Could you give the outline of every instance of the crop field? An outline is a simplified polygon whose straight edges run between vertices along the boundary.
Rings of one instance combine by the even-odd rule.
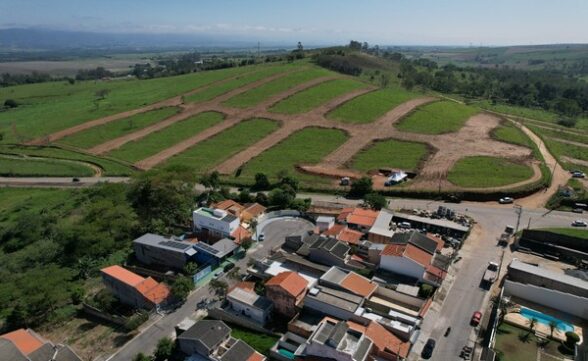
[[[478,111],[474,108],[448,101],[440,101],[422,107],[416,110],[413,114],[399,122],[396,126],[401,131],[425,134],[441,134],[455,132],[459,130],[471,116],[475,115]]]
[[[115,138],[131,133],[155,123],[178,113],[179,109],[175,107],[168,107],[139,114],[123,119],[104,124],[63,138],[60,142],[72,146],[80,148],[87,149]]]
[[[532,141],[521,130],[509,122],[505,122],[494,130],[492,134],[495,139],[508,143],[519,145],[531,148],[533,145]]]
[[[448,180],[455,185],[467,188],[472,188],[495,187],[507,185],[526,180],[533,176],[533,171],[529,166],[514,163],[505,159],[481,156],[463,158],[457,162],[453,168],[449,171]]]
[[[86,176],[86,177],[94,175],[93,170],[89,167],[84,165],[71,162],[55,160],[33,159],[20,159],[0,157],[0,176],[54,176],[58,177],[75,176]]]
[[[280,78],[243,93],[235,96],[222,103],[228,107],[241,108],[246,108],[255,106],[270,96],[286,91],[296,86],[307,82],[317,78],[332,75],[333,73],[320,68],[310,68],[299,70]]]
[[[147,136],[136,141],[127,143],[121,147],[106,154],[112,157],[130,162],[135,162],[157,153],[187,138],[196,134],[209,127],[222,121],[224,118],[222,114],[214,112],[206,112],[191,117],[176,123],[157,132],[152,133]]]
[[[351,165],[351,169],[356,169],[366,173],[371,170],[376,170],[382,168],[398,168],[404,170],[416,170],[429,153],[426,145],[421,143],[401,141],[392,139],[377,142],[368,148],[362,151],[355,156]]]
[[[339,79],[326,82],[295,94],[279,102],[272,107],[270,111],[278,113],[295,114],[305,113],[335,98],[351,91],[366,87],[366,84],[352,79]]]
[[[370,123],[381,117],[388,111],[405,102],[418,96],[417,94],[406,91],[399,87],[393,87],[379,90],[365,94],[345,103],[329,113],[328,118],[346,123]]]
[[[164,167],[175,165],[182,165],[190,168],[199,173],[203,173],[209,171],[217,164],[248,147],[277,129],[279,125],[274,121],[263,119],[252,119],[243,122],[211,138],[206,140],[187,150],[174,156],[160,166]]]
[[[315,128],[306,128],[291,135],[280,143],[266,151],[257,157],[246,163],[239,178],[242,181],[249,182],[253,180],[256,173],[265,173],[272,180],[276,180],[279,173],[284,172],[291,174],[296,172],[295,167],[300,164],[314,164],[320,162],[322,158],[344,143],[347,138],[346,134],[342,130]],[[298,174],[295,176],[303,181],[317,182],[322,179],[312,176],[305,174]]]

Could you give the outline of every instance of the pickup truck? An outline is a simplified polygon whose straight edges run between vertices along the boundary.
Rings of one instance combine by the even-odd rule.
[[[483,276],[483,280],[488,284],[491,284],[495,282],[497,278],[498,274],[498,264],[494,262],[489,262],[489,263],[485,272]]]

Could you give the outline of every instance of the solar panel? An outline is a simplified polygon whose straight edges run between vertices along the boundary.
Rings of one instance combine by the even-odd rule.
[[[180,250],[184,250],[192,246],[183,243],[172,241],[163,241],[158,243],[160,244],[160,245],[168,247],[173,248]]]
[[[212,254],[215,255],[220,251],[207,244],[202,242],[197,244],[197,247],[202,249],[203,250]]]

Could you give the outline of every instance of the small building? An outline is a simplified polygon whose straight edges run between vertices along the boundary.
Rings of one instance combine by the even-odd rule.
[[[365,334],[349,327],[348,322],[325,318],[316,330],[307,341],[304,353],[308,356],[312,356],[324,359],[328,359],[342,361],[366,361],[372,350],[373,343]]]
[[[235,287],[227,294],[226,298],[232,310],[240,315],[248,318],[262,325],[266,323],[271,315],[273,304],[268,298],[257,295],[251,287],[240,287],[239,285]]]
[[[316,221],[316,224],[318,228],[319,232],[323,232],[331,228],[335,223],[335,218],[333,217],[323,216],[319,216]]]
[[[355,230],[351,229],[345,225],[341,224],[335,224],[327,230],[322,233],[322,235],[335,238],[339,240],[348,244],[359,245],[364,235],[362,232]]]
[[[349,228],[361,231],[362,232],[367,232],[374,224],[379,212],[369,209],[359,208],[346,208],[342,210],[337,219],[340,223],[346,223]]]
[[[408,342],[402,340],[391,332],[375,321],[371,321],[367,326],[350,321],[346,321],[350,329],[360,332],[372,341],[373,345],[371,352],[371,355],[376,359],[395,361],[407,358],[410,350],[411,344]]]
[[[216,238],[231,237],[234,232],[240,227],[240,218],[224,210],[203,207],[193,211],[193,223],[194,231]]]
[[[375,292],[378,287],[377,283],[372,282],[368,279],[354,272],[348,271],[337,267],[333,267],[321,277],[319,281],[320,284],[329,287],[346,291],[362,297],[368,298]]]
[[[435,285],[441,284],[447,273],[446,269],[440,269],[434,259],[437,257],[444,258],[440,255],[436,256],[419,247],[412,243],[404,244],[388,244],[381,254],[379,268],[394,273],[410,277],[422,282],[426,282]]]
[[[393,213],[387,210],[383,209],[379,213],[374,223],[368,232],[368,240],[373,243],[391,243],[393,237],[395,233],[395,226],[392,221],[393,217]]]
[[[234,254],[235,250],[239,247],[232,239],[224,238],[211,245],[203,242],[199,242],[193,245],[197,252],[195,258],[197,262],[202,265],[208,265],[217,266],[223,262],[227,258]]]
[[[339,319],[346,320],[350,319],[356,316],[356,312],[362,313],[360,309],[364,302],[364,298],[348,292],[339,290],[325,286],[317,286],[310,289],[304,299],[304,309],[308,308]]]
[[[519,261],[515,259],[508,265],[508,279],[517,282],[537,286],[570,294],[585,298],[588,298],[588,281],[561,273],[552,271],[544,268]]]
[[[101,269],[103,282],[108,289],[123,303],[130,305],[137,308],[152,309],[166,304],[171,296],[170,289],[163,283],[159,283],[150,277],[144,278],[119,266],[115,265]]]
[[[334,238],[330,238],[322,236],[316,238],[312,244],[311,243],[308,249],[308,258],[312,261],[329,266],[344,266],[349,256],[350,248],[348,245]]]
[[[296,272],[283,272],[268,280],[265,285],[266,293],[266,297],[273,302],[275,311],[285,316],[290,317],[295,316],[300,305],[304,298],[308,284],[308,281]]]
[[[133,241],[133,246],[136,258],[142,263],[148,265],[157,265],[179,270],[183,269],[187,262],[195,259],[196,252],[192,243],[168,238],[158,235],[147,233]]]
[[[226,211],[235,216],[239,218],[241,222],[247,223],[251,223],[252,221],[256,220],[265,213],[266,207],[258,203],[249,203],[242,205],[239,203],[230,199],[229,199],[213,204],[212,208]]]
[[[30,329],[21,329],[0,335],[0,360],[5,361],[81,361],[81,358],[68,346],[60,344],[56,345],[44,339],[39,335]]]

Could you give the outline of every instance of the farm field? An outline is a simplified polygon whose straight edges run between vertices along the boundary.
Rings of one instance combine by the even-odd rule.
[[[105,142],[136,131],[165,119],[179,112],[179,108],[173,107],[168,107],[138,114],[127,118],[114,121],[88,129],[84,131],[63,138],[58,142],[72,146],[87,149]]]
[[[298,71],[296,71],[281,78],[270,82],[233,97],[222,103],[228,107],[241,108],[246,108],[254,106],[271,96],[288,90],[296,86],[317,78],[335,74],[321,68],[303,68]]]
[[[585,161],[588,161],[588,147],[582,147],[575,145],[565,143],[554,140],[546,138],[544,140],[550,150],[558,159],[565,156]]]
[[[425,134],[441,134],[454,132],[458,131],[471,116],[479,112],[474,108],[448,101],[441,101],[420,107],[411,115],[396,124],[396,128],[402,131]]]
[[[217,123],[221,122],[225,118],[222,114],[214,112],[205,112],[173,124],[159,131],[150,134],[145,137],[135,141],[124,144],[123,146],[108,153],[107,155],[112,157],[134,163],[135,162],[153,155],[182,141]]]
[[[352,79],[338,79],[323,83],[295,94],[279,102],[269,109],[273,112],[288,114],[298,114],[307,112],[337,97],[349,92],[366,87],[366,84]]]
[[[322,158],[336,149],[346,141],[347,137],[343,131],[335,129],[330,129],[316,128],[312,127],[303,129],[292,134],[287,138],[273,147],[269,149],[257,157],[246,163],[241,174],[238,178],[240,182],[252,182],[256,173],[265,173],[271,181],[275,181],[279,173],[285,172],[292,174],[296,172],[295,167],[300,164],[315,164],[320,162]],[[303,173],[299,173],[295,176],[304,182],[324,182],[329,180]]]
[[[291,65],[283,65],[281,66],[272,66],[260,69],[250,73],[244,74],[226,82],[204,89],[191,95],[185,96],[183,98],[186,103],[197,103],[210,100],[227,92],[238,88],[248,84],[285,71],[290,69],[295,70],[296,68]]]
[[[387,88],[375,91],[365,94],[345,103],[327,114],[328,118],[346,123],[358,124],[365,123],[370,123],[381,117],[388,111],[405,102],[418,96],[418,94],[406,91],[399,87]]]
[[[495,187],[507,185],[523,181],[533,176],[533,171],[529,166],[514,163],[505,159],[492,157],[480,156],[461,158],[448,173],[448,180],[455,185],[467,188],[472,188]]]
[[[511,123],[512,122],[504,121],[499,127],[494,129],[492,133],[493,138],[508,143],[524,146],[529,148],[533,148],[533,143],[530,138],[525,135],[522,130],[521,130]]]
[[[159,166],[164,167],[179,165],[191,168],[197,173],[203,173],[209,171],[216,165],[229,158],[233,155],[258,141],[278,128],[278,123],[274,121],[266,119],[250,119],[242,122],[200,143],[185,151],[174,156]]]
[[[53,176],[57,177],[76,176],[83,176],[88,177],[94,175],[94,171],[88,166],[67,161],[35,159],[20,159],[0,157],[0,176]]]
[[[11,143],[29,140],[91,120],[137,108],[176,96],[210,83],[255,70],[257,66],[248,66],[169,77],[146,80],[126,79],[106,81],[79,81],[72,85],[66,82],[52,82],[0,88],[0,103],[11,98],[21,105],[17,108],[0,113],[0,131],[5,132],[3,143]],[[96,107],[96,92],[101,90],[109,91],[104,100],[99,101]],[[12,131],[13,123],[17,134]]]
[[[128,165],[121,162],[117,162],[113,160],[69,150],[51,146],[47,147],[35,146],[4,145],[0,144],[0,154],[19,155],[25,155],[37,157],[80,161],[94,164],[104,170],[102,175],[109,176],[128,176],[136,171]]]
[[[554,128],[546,129],[545,127],[539,128],[535,124],[527,123],[526,126],[534,132],[544,137],[554,138],[577,142],[581,143],[588,144],[588,132],[583,132],[576,130],[570,130],[558,128]]]
[[[405,170],[416,170],[422,161],[427,157],[428,153],[427,145],[421,143],[401,141],[392,139],[390,140],[378,141],[369,147],[363,150],[355,156],[350,166],[350,168],[365,172],[382,168],[397,168]]]

